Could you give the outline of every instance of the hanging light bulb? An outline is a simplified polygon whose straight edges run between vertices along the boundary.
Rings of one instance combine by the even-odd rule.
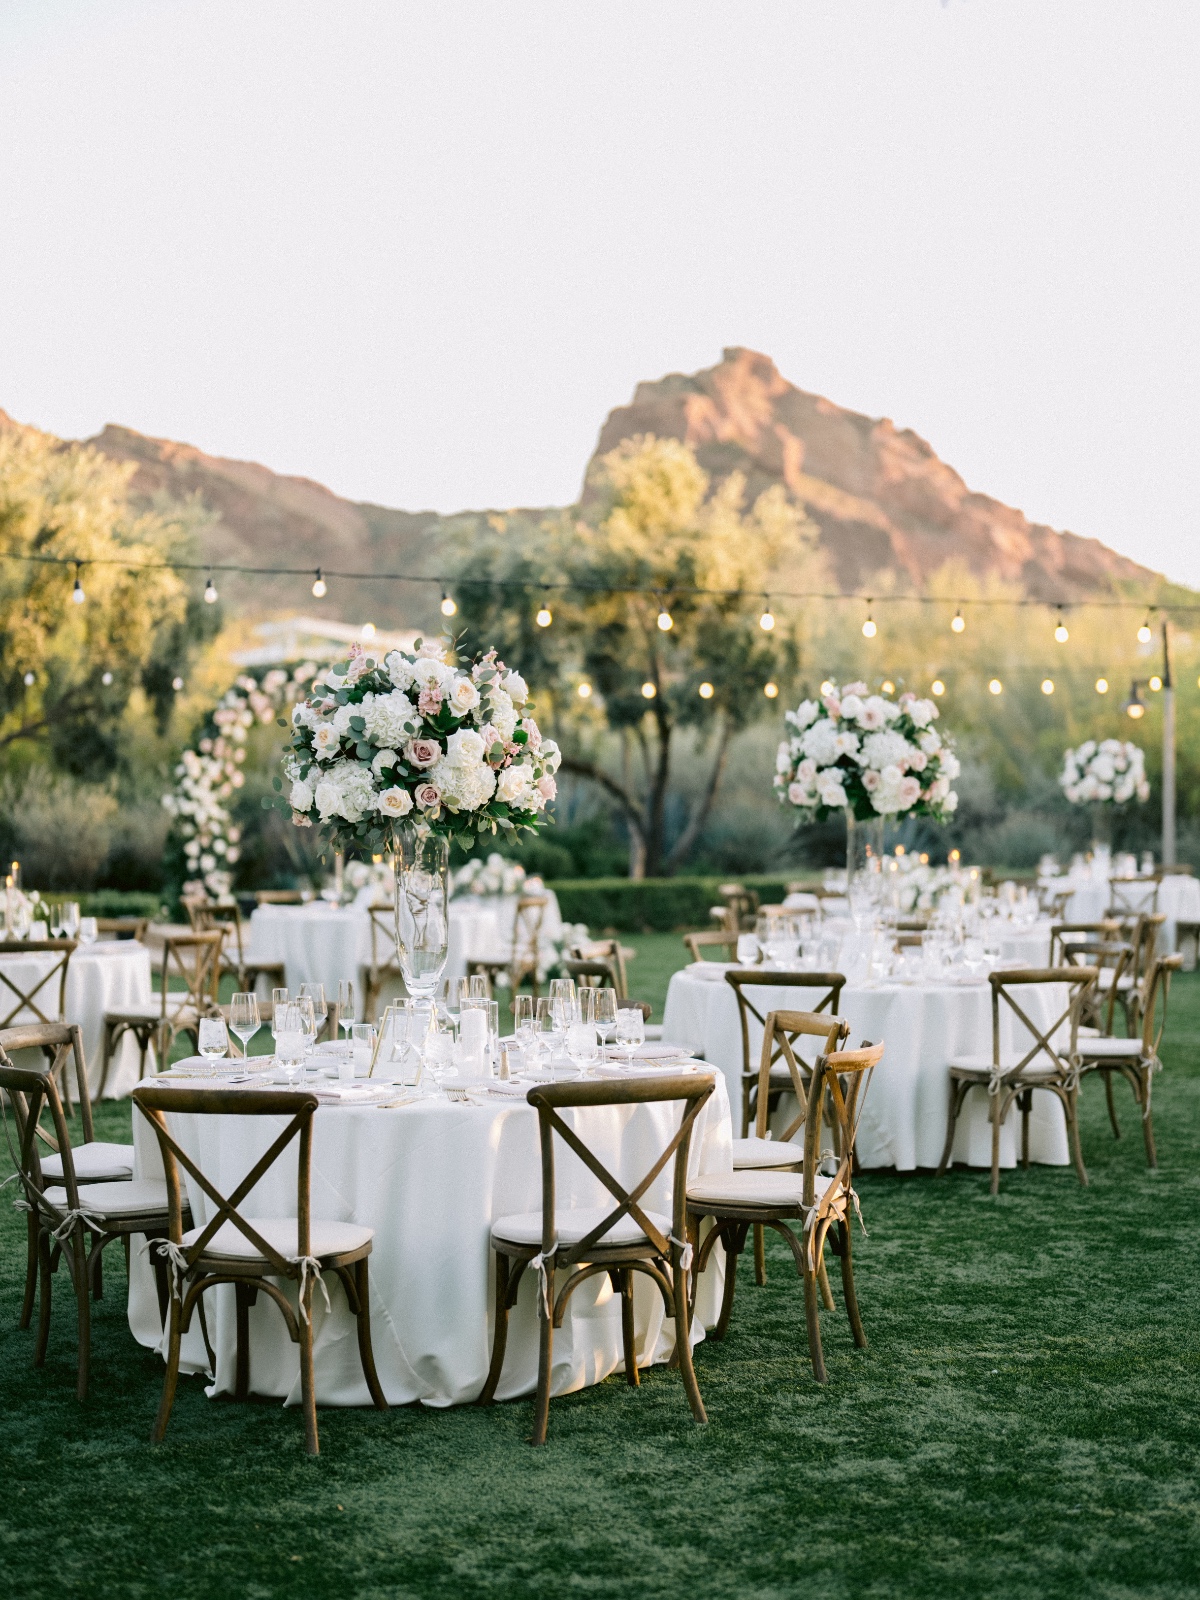
[[[592,692],[592,686],[586,681],[581,681],[577,688],[577,694],[582,698],[586,699],[590,697]]]
[[[1145,644],[1151,642],[1152,636],[1149,614],[1137,631],[1137,638],[1139,642]]]
[[[544,628],[548,627],[552,624],[553,618],[548,602],[548,597],[544,596],[535,618],[536,624],[540,627]]]
[[[657,693],[657,688],[654,682],[647,680],[641,685],[641,694],[645,699],[650,700],[656,697]]]
[[[1055,691],[1055,686],[1052,679],[1046,677],[1040,685],[1042,694],[1050,697]]]
[[[772,613],[769,598],[767,596],[764,610],[759,619],[759,626],[765,632],[772,632],[775,626],[775,619]]]
[[[76,572],[71,600],[79,606],[85,602],[86,596],[81,582],[80,573],[80,565],[76,562]]]
[[[218,598],[218,592],[215,586],[211,573],[208,574],[203,596],[204,601],[209,604],[213,604],[217,602]]]
[[[870,610],[872,601],[868,599],[868,615],[862,626],[862,632],[863,636],[869,639],[875,637],[877,633],[877,627]]]
[[[360,632],[362,640],[366,641],[375,638],[376,626],[372,622],[367,622],[362,625]]]
[[[312,585],[311,592],[313,596],[319,599],[324,597],[327,593],[327,586],[319,567],[315,574],[315,580]]]
[[[33,671],[26,671],[23,677],[23,681],[26,687],[32,687],[36,680],[36,676]]]
[[[1003,693],[1003,684],[998,678],[994,678],[989,681],[988,688],[989,692],[996,697]]]
[[[714,686],[711,682],[705,681],[700,683],[698,688],[698,692],[701,698],[707,700],[712,698],[715,692]]]
[[[764,693],[767,698],[772,699],[776,698],[779,693],[779,687],[774,681],[768,681],[764,687]]]
[[[1109,687],[1109,683],[1107,679],[1103,677],[1099,677],[1096,681],[1095,685],[1095,689],[1098,694],[1107,694]]]
[[[881,682],[881,689],[884,694],[891,695],[895,693],[895,685],[893,681],[886,679]]]
[[[820,686],[820,694],[827,695],[834,693],[835,686],[831,680],[825,679]]]
[[[945,694],[946,686],[943,680],[939,679],[935,679],[931,686],[932,693],[939,697]]]
[[[449,618],[455,615],[458,609],[457,605],[453,598],[443,591],[440,607],[441,614],[445,617]]]
[[[1161,690],[1163,685],[1162,677],[1155,675],[1149,679],[1148,686],[1152,692],[1157,692]]]
[[[951,622],[950,627],[956,633],[962,633],[965,628],[965,620],[961,613],[961,609],[956,609],[956,613]]]
[[[1136,721],[1141,719],[1145,715],[1146,707],[1141,697],[1139,684],[1135,681],[1131,684],[1130,696],[1122,708],[1130,718]]]
[[[111,686],[114,680],[114,676],[111,670],[107,670],[102,674],[101,681],[105,688]]]
[[[172,681],[172,687],[175,692],[180,692],[184,687],[184,679],[180,676],[175,676]]]
[[[664,604],[657,617],[657,625],[660,631],[667,632],[673,628],[673,618]]]
[[[1060,606],[1058,609],[1058,620],[1054,632],[1054,636],[1056,641],[1061,644],[1069,641],[1069,632],[1065,622],[1063,610]]]

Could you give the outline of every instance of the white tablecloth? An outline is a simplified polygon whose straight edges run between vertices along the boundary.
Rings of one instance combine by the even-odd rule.
[[[1160,929],[1157,948],[1160,954],[1168,954],[1176,949],[1178,920],[1200,921],[1200,880],[1189,874],[1171,874],[1160,880],[1156,899],[1154,881],[1090,879],[1077,879],[1066,876],[1040,880],[1044,887],[1070,888],[1074,891],[1067,904],[1063,920],[1073,922],[1095,922],[1102,919],[1112,904],[1127,906],[1132,912],[1155,910],[1165,914],[1166,920]]]
[[[336,997],[339,979],[359,977],[359,970],[369,965],[372,957],[370,916],[366,909],[355,906],[340,908],[316,901],[306,906],[263,905],[254,910],[250,921],[249,959],[255,962],[284,962],[288,987],[294,990],[303,982],[323,982],[327,997]],[[496,896],[452,899],[449,912],[449,950],[444,976],[449,979],[465,976],[468,960],[505,956],[511,944],[517,898]],[[562,923],[556,897],[548,890],[540,937],[545,947],[561,935]],[[357,985],[361,1017],[361,984]],[[381,957],[388,952],[381,940]]]
[[[541,1175],[536,1113],[523,1099],[457,1106],[440,1097],[394,1110],[322,1106],[315,1115],[312,1163],[312,1213],[315,1219],[353,1221],[376,1229],[370,1264],[372,1339],[380,1379],[389,1403],[445,1406],[473,1401],[483,1387],[490,1360],[494,1282],[490,1227],[499,1216],[541,1209]],[[602,1380],[623,1364],[620,1307],[605,1276],[578,1289],[554,1341],[554,1393],[565,1393]],[[620,1180],[629,1185],[644,1176],[678,1124],[679,1106],[661,1104],[577,1110],[566,1115]],[[171,1117],[172,1132],[226,1195],[285,1125],[285,1118],[199,1118]],[[315,1370],[321,1404],[365,1405],[370,1402],[358,1362],[355,1326],[339,1283],[330,1284],[331,1314],[318,1290],[314,1296]],[[264,1294],[251,1312],[251,1390],[299,1403],[299,1360],[278,1310]],[[512,1315],[499,1399],[530,1393],[537,1383],[536,1276],[528,1275]],[[722,1077],[698,1120],[690,1146],[692,1173],[727,1170],[731,1163],[729,1107]],[[640,1366],[669,1359],[675,1337],[656,1288],[639,1274],[634,1295]],[[131,1264],[128,1320],[142,1345],[161,1349],[158,1303],[148,1253],[135,1247]],[[217,1357],[215,1392],[233,1392],[235,1347],[233,1290],[221,1286],[204,1296]],[[555,1151],[558,1204],[565,1207],[604,1204],[607,1193],[559,1139]],[[246,1214],[295,1215],[295,1145],[289,1165],[281,1161],[244,1206]],[[719,1249],[700,1286],[693,1339],[715,1318],[724,1278]],[[157,1143],[144,1117],[134,1109],[135,1177],[163,1176]],[[184,1370],[203,1370],[206,1364],[198,1315],[184,1344]],[[672,1162],[642,1201],[669,1216]],[[208,1220],[205,1196],[189,1183],[194,1218]]]
[[[65,1001],[65,1021],[81,1026],[89,1086],[94,1096],[99,1086],[104,1015],[107,1010],[149,1005],[154,1001],[149,950],[132,940],[102,942],[77,948],[69,960]],[[120,1043],[109,1070],[105,1099],[128,1095],[139,1077],[139,1056],[135,1040],[128,1034]],[[0,965],[25,994],[31,992],[38,977],[49,971],[58,958],[52,953],[15,954],[0,956]],[[58,1000],[58,977],[33,997],[45,1015],[54,1016]],[[0,984],[1,1015],[5,1015],[15,998],[6,987]],[[35,1014],[26,1008],[11,1024],[37,1022]],[[153,1052],[147,1056],[147,1068],[153,1070]],[[72,1094],[77,1093],[72,1074]]]
[[[990,1054],[992,1037],[990,989],[986,982],[968,986],[883,985],[872,987],[846,985],[838,1009],[851,1025],[850,1046],[864,1039],[886,1042],[886,1053],[867,1090],[857,1144],[858,1156],[863,1167],[936,1168],[944,1145],[949,1098],[949,1057],[961,1054]],[[736,996],[724,979],[700,978],[687,968],[671,977],[664,1016],[664,1039],[686,1046],[721,1070],[727,1080],[735,1130],[740,1134],[742,1047]],[[1059,1165],[1069,1160],[1065,1121],[1058,1098],[1046,1091],[1034,1091],[1030,1128],[1030,1159]],[[959,1117],[953,1159],[974,1166],[991,1166],[991,1136],[985,1092],[972,1090]],[[1053,1021],[1066,1006],[1067,990],[1056,984],[1027,991],[1029,1016],[1043,1027]],[[767,987],[753,990],[754,1005],[765,1015],[770,1009],[805,1009],[803,990]],[[1019,1150],[1019,1116],[1012,1112],[1002,1131],[1001,1162],[1014,1166]],[[757,1067],[763,1029],[751,1019],[751,1062]],[[1006,1049],[1017,1043],[1015,1037],[1004,1040]]]

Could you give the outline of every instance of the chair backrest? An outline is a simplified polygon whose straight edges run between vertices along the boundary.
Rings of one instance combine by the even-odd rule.
[[[765,987],[775,990],[797,990],[798,1009],[815,1014],[826,1013],[832,1020],[837,1015],[841,992],[846,980],[842,973],[833,972],[754,971],[730,971],[725,974],[725,980],[734,990],[737,1000],[742,1039],[742,1076],[745,1081],[756,1071],[751,1064],[750,1017],[754,1018],[766,1028],[766,1016],[758,1008],[751,997],[755,989]]]
[[[1063,966],[1048,968],[1009,969],[991,973],[989,979],[992,997],[993,1049],[993,1074],[998,1077],[1014,1077],[1035,1060],[1049,1060],[1063,1079],[1070,1079],[1078,1052],[1078,1027],[1083,1004],[1099,979],[1097,967]],[[1024,1005],[1020,991],[1050,984],[1064,984],[1068,990],[1067,1006],[1048,1026],[1044,1027],[1031,1020]],[[1002,1064],[1002,1020],[1010,1011],[1031,1036],[1031,1040],[1018,1061],[1005,1068]],[[1069,1025],[1069,1041],[1066,1049],[1054,1043],[1054,1036],[1065,1023]]]
[[[771,1070],[781,1058],[786,1064],[801,1111],[778,1137],[780,1142],[790,1141],[805,1119],[807,1103],[807,1087],[804,1082],[804,1072],[813,1068],[797,1056],[795,1040],[808,1036],[823,1039],[825,1055],[835,1050],[849,1035],[849,1023],[842,1018],[825,1013],[789,1011],[772,1011],[767,1014],[760,1059],[755,1133],[759,1139],[767,1137]]]
[[[514,913],[512,941],[512,958],[514,967],[537,965],[539,956],[541,928],[548,900],[547,896],[523,895],[517,901]]]
[[[1145,878],[1111,879],[1109,883],[1110,902],[1109,915],[1123,916],[1130,914],[1154,914],[1157,910],[1159,879],[1155,877]]]
[[[1049,965],[1054,966],[1066,963],[1066,947],[1076,942],[1102,941],[1120,942],[1122,937],[1122,926],[1119,919],[1109,917],[1097,922],[1055,922],[1051,928]]]
[[[736,960],[737,934],[729,931],[712,930],[700,932],[690,932],[683,935],[683,941],[694,963],[707,959],[701,954],[701,950],[723,947],[725,960],[732,961]]]
[[[1063,965],[1095,967],[1101,976],[1108,972],[1108,982],[1099,981],[1097,986],[1100,1009],[1097,1013],[1104,1034],[1111,1034],[1116,1003],[1122,979],[1132,967],[1135,956],[1134,948],[1127,943],[1104,940],[1083,940],[1066,944],[1063,948]]]
[[[12,974],[10,965],[0,958],[0,1031],[16,1024],[23,1011],[29,1011],[42,1024],[62,1023],[65,1019],[65,995],[70,958],[77,947],[77,941],[69,939],[0,940],[0,957],[43,955],[49,958],[43,972],[31,980],[19,979]]]
[[[1065,917],[1066,907],[1076,891],[1071,887],[1057,887],[1052,883],[1038,889],[1038,897],[1041,910],[1057,922]]]
[[[46,1069],[52,1078],[57,1078],[73,1061],[80,1101],[80,1110],[85,1144],[94,1141],[94,1131],[91,1101],[88,1089],[86,1068],[81,1029],[78,1024],[53,1023],[49,1024],[26,1024],[0,1030],[0,1058],[7,1058],[11,1052],[32,1049],[41,1050],[49,1063]],[[52,1149],[58,1149],[55,1137],[38,1127],[38,1137]],[[9,1067],[16,1065],[8,1060]]]
[[[311,1228],[311,1158],[312,1118],[320,1102],[310,1093],[178,1088],[143,1084],[133,1090],[133,1100],[150,1124],[159,1143],[167,1186],[170,1238],[176,1246],[182,1246],[182,1195],[179,1172],[181,1166],[213,1204],[210,1219],[186,1252],[186,1270],[190,1271],[202,1257],[220,1226],[230,1222],[282,1276],[296,1277],[298,1258],[310,1256]],[[286,1116],[292,1119],[227,1197],[171,1135],[166,1116],[170,1112],[192,1116]],[[297,1241],[296,1258],[288,1258],[261,1236],[238,1207],[295,1140],[299,1140],[296,1189]]]
[[[864,1042],[859,1049],[824,1053],[817,1058],[809,1081],[804,1150],[802,1199],[806,1207],[817,1207],[817,1217],[840,1194],[852,1192],[854,1151],[857,1129],[867,1087],[874,1069],[884,1055],[884,1041],[874,1044]],[[832,1177],[819,1206],[816,1199],[816,1179],[825,1154],[820,1147],[823,1120],[832,1122],[836,1148],[836,1172],[822,1175]]]
[[[571,959],[578,961],[601,961],[608,965],[612,975],[611,980],[619,999],[628,998],[628,986],[625,950],[618,938],[590,940],[571,947]]]
[[[674,1155],[672,1215],[672,1235],[681,1243],[685,1240],[688,1153],[695,1119],[712,1094],[716,1083],[714,1072],[691,1072],[625,1080],[572,1081],[531,1088],[526,1098],[538,1111],[542,1162],[543,1196],[543,1254],[556,1249],[554,1139],[557,1134],[613,1197],[616,1205],[575,1245],[559,1248],[559,1260],[569,1262],[588,1259],[597,1247],[603,1248],[606,1235],[627,1215],[643,1230],[661,1256],[670,1256],[670,1244],[646,1214],[639,1202]],[[580,1135],[559,1114],[560,1109],[628,1105],[683,1101],[680,1125],[640,1180],[628,1187],[609,1170]]]
[[[611,987],[616,990],[612,969],[606,961],[596,960],[566,960],[562,964],[566,974],[575,980],[577,988],[582,987],[594,988]]]
[[[376,976],[383,973],[400,974],[395,916],[391,908],[369,907],[368,912],[370,923],[371,953],[370,971]]]
[[[242,927],[239,907],[234,903],[218,903],[193,899],[183,899],[194,932],[207,932],[215,930],[222,932],[223,944],[240,968],[244,961]]]
[[[106,936],[120,940],[129,939],[141,942],[149,924],[149,918],[136,916],[123,917],[96,918],[98,936],[102,939]]]
[[[1143,983],[1140,1005],[1142,1028],[1142,1053],[1144,1058],[1157,1058],[1167,1015],[1170,982],[1173,975],[1182,969],[1183,955],[1177,952],[1167,956],[1154,956]],[[1161,1011],[1158,1005],[1161,998]]]
[[[1166,920],[1165,912],[1142,913],[1135,936],[1132,972],[1135,984],[1144,984],[1153,966],[1156,954],[1158,935]]]
[[[255,893],[256,905],[293,905],[303,903],[303,893],[299,890],[262,890]]]
[[[3,1119],[5,1139],[24,1194],[24,1204],[53,1229],[60,1229],[80,1212],[78,1187],[71,1151],[71,1144],[63,1107],[51,1066],[40,1069],[17,1068],[4,1049],[0,1049],[0,1115]],[[53,1178],[49,1187],[42,1172],[38,1141],[52,1144],[62,1159],[62,1176]],[[54,1203],[46,1197],[46,1187],[65,1189],[66,1206]],[[52,1139],[39,1126],[44,1111],[49,1109],[54,1130]],[[7,1117],[7,1104],[13,1107],[16,1129],[16,1143]],[[11,1030],[16,1034],[33,1030]]]
[[[160,979],[161,1014],[164,1019],[182,1009],[193,1009],[201,1015],[217,1012],[220,975],[220,958],[224,937],[222,929],[188,934],[172,934],[163,940]],[[172,978],[183,980],[184,992],[170,988]]]
[[[735,883],[719,885],[718,890],[724,903],[726,929],[735,934],[740,931],[752,930],[759,910],[759,896],[757,892]]]

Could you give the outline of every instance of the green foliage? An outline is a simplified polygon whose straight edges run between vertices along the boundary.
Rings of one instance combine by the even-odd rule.
[[[554,889],[565,921],[586,923],[593,934],[605,931],[663,931],[712,928],[710,908],[720,903],[719,878],[680,876],[671,878],[555,880]],[[763,903],[779,903],[785,895],[787,879],[765,876],[739,877],[738,882],[757,890]]]

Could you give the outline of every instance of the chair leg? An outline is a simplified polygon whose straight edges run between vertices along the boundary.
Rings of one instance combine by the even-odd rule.
[[[675,1257],[673,1276],[676,1332],[675,1351],[692,1415],[696,1423],[707,1423],[707,1417],[695,1374],[691,1346],[688,1307],[688,1293],[687,1276],[679,1262],[680,1251],[676,1245],[672,1250]]]
[[[299,1338],[302,1400],[305,1422],[305,1450],[308,1455],[317,1455],[319,1451],[315,1395],[315,1382],[313,1356],[312,1302],[313,1280],[310,1276],[305,1283],[301,1299],[301,1313],[299,1319]]]
[[[89,1275],[82,1229],[76,1228],[71,1237],[71,1252],[72,1276],[76,1294],[78,1313],[78,1362],[77,1397],[81,1402],[86,1400],[90,1374],[90,1309],[91,1305]]]
[[[856,1294],[853,1272],[852,1249],[852,1229],[849,1222],[839,1222],[840,1261],[843,1295],[855,1345],[859,1348],[866,1348],[868,1342],[862,1322]]]
[[[622,1324],[622,1337],[626,1380],[629,1387],[639,1387],[640,1379],[636,1357],[633,1288],[633,1271],[626,1267],[620,1271],[620,1285]]]
[[[765,1286],[767,1280],[766,1276],[765,1255],[765,1230],[761,1224],[753,1224],[753,1246],[755,1281],[757,1286]]]
[[[1068,1092],[1066,1106],[1068,1129],[1074,1162],[1079,1180],[1084,1187],[1089,1185],[1088,1175],[1083,1161],[1078,1121],[1078,1088]]]
[[[1029,1127],[1032,1098],[1032,1091],[1027,1090],[1020,1097],[1020,1107],[1022,1123],[1022,1167],[1027,1171],[1029,1166]]]
[[[1115,1107],[1113,1092],[1111,1072],[1105,1071],[1103,1075],[1105,1086],[1107,1105],[1110,1121],[1113,1131],[1114,1138],[1118,1139],[1122,1137]]]
[[[485,1384],[476,1402],[479,1406],[492,1404],[502,1369],[506,1347],[508,1327],[508,1295],[510,1280],[510,1264],[506,1255],[496,1252],[496,1280],[495,1313],[491,1362]]]
[[[834,1302],[827,1274],[826,1264],[823,1256],[817,1261],[817,1280],[823,1306],[828,1311],[834,1310]]]
[[[245,1401],[249,1394],[250,1343],[249,1336],[249,1313],[251,1298],[250,1286],[240,1282],[235,1284],[236,1362],[235,1369],[235,1400]]]
[[[35,1215],[32,1211],[27,1214],[27,1266],[25,1288],[19,1323],[20,1329],[27,1329],[30,1324],[37,1285],[40,1229]]]
[[[998,1193],[1000,1178],[1000,1137],[1001,1129],[1000,1098],[998,1094],[990,1097],[989,1109],[992,1126],[991,1175],[990,1193],[994,1196]]]
[[[803,1274],[806,1320],[810,1356],[812,1363],[815,1381],[823,1385],[827,1380],[822,1348],[819,1319],[818,1290],[815,1272],[806,1266]]]
[[[91,1267],[92,1291],[93,1298],[98,1301],[103,1299],[103,1250],[96,1250]]]
[[[538,1280],[539,1350],[539,1363],[538,1386],[535,1404],[533,1436],[531,1442],[535,1446],[544,1446],[547,1433],[552,1368],[553,1326],[553,1315],[555,1276],[553,1267],[547,1265],[545,1297]],[[547,1311],[545,1299],[549,1299],[551,1311]]]
[[[717,1224],[725,1254],[725,1277],[722,1304],[716,1325],[711,1336],[717,1340],[723,1340],[726,1336],[733,1308],[736,1280],[737,1262],[744,1236],[738,1238],[738,1224]]]
[[[163,1440],[173,1405],[178,1381],[181,1339],[181,1320],[182,1304],[178,1293],[171,1292],[169,1306],[169,1331],[168,1354],[162,1394],[157,1414],[151,1432],[151,1442],[158,1445]]]
[[[1152,1074],[1144,1068],[1138,1068],[1138,1076],[1140,1087],[1140,1098],[1142,1110],[1142,1127],[1148,1165],[1151,1169],[1157,1169],[1157,1158],[1152,1119]]]
[[[357,1325],[360,1359],[369,1391],[377,1410],[388,1410],[389,1406],[381,1386],[375,1365],[371,1338],[368,1259],[364,1257],[354,1265],[354,1277],[357,1303]]]
[[[947,1133],[943,1153],[935,1175],[940,1177],[946,1170],[950,1163],[954,1140],[957,1120],[965,1090],[952,1080],[951,1084],[948,1111]]]
[[[52,1298],[52,1281],[51,1252],[48,1233],[39,1226],[38,1235],[38,1256],[40,1285],[38,1330],[33,1361],[33,1366],[40,1366],[44,1364],[50,1329]]]
[[[93,1103],[97,1102],[103,1098],[103,1091],[107,1081],[112,1047],[112,1025],[106,1021],[103,1028],[99,1081],[92,1093]]]

